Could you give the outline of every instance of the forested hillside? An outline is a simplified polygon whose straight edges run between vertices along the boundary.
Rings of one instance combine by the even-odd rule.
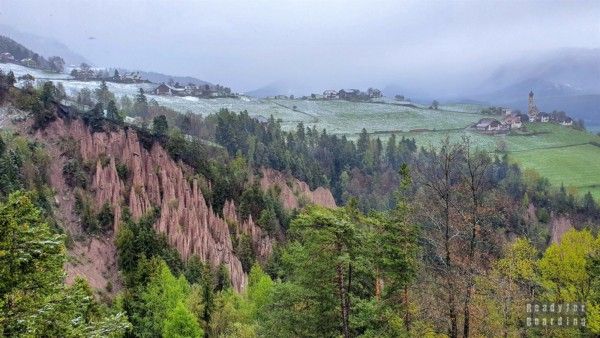
[[[600,335],[600,208],[590,193],[581,198],[531,171],[523,171],[503,154],[478,150],[467,137],[459,141],[445,140],[429,148],[418,148],[414,140],[391,135],[386,143],[363,132],[356,142],[299,123],[295,131],[285,131],[274,117],[263,123],[244,112],[223,111],[207,116],[181,114],[148,101],[142,89],[130,104],[117,104],[105,84],[85,104],[64,94],[52,83],[15,89],[13,74],[0,75],[0,270],[0,333],[5,336],[251,337],[558,336]],[[586,305],[585,325],[558,327],[527,327],[526,304],[532,302],[580,302]],[[125,123],[125,115],[138,118],[139,123]]]

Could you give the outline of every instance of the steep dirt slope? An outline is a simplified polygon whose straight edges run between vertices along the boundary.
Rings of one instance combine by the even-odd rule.
[[[263,189],[267,189],[277,187],[280,192],[280,198],[285,209],[293,209],[302,207],[302,204],[314,204],[329,207],[336,207],[335,200],[330,190],[322,187],[318,187],[314,190],[310,189],[307,183],[301,181],[291,176],[269,168],[262,168],[260,184]]]

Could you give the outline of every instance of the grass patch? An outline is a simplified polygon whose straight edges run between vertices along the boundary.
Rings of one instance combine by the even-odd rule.
[[[560,148],[544,149],[538,149],[513,153],[510,155],[511,159],[519,163],[522,167],[535,170],[543,176],[548,178],[554,186],[559,186],[563,184],[567,187],[572,187],[576,189],[580,195],[587,193],[587,191],[591,191],[595,198],[600,200],[600,148],[588,144],[576,146]]]

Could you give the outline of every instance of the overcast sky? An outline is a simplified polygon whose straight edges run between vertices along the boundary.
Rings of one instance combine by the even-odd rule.
[[[273,82],[292,83],[296,88],[309,89],[351,87],[384,86],[389,83],[431,81],[437,77],[446,81],[477,71],[481,68],[529,53],[567,47],[600,47],[600,1],[338,1],[214,1],[208,2],[163,0],[147,1],[106,0],[86,1],[82,0],[62,1],[0,0],[0,22],[22,31],[55,38],[100,66],[116,66],[192,76],[215,83],[222,83],[240,91],[251,90]]]

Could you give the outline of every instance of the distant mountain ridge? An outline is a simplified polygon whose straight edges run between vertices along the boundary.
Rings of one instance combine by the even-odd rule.
[[[18,61],[27,58],[36,58],[40,57],[40,55],[12,39],[6,36],[0,35],[0,53],[9,53]]]
[[[63,43],[49,37],[45,37],[23,32],[6,25],[0,24],[0,35],[4,35],[24,48],[24,52],[17,55],[13,54],[16,58],[20,59],[31,56],[36,53],[47,58],[51,56],[59,56],[63,58],[67,65],[79,65],[82,63],[94,64],[85,57],[73,51]],[[136,71],[144,78],[155,83],[168,82],[170,79],[183,85],[190,83],[197,85],[214,84],[189,76],[174,76],[157,72],[147,71]],[[119,67],[115,67],[121,72],[130,72],[133,70],[129,70]],[[2,45],[0,40],[0,48]],[[19,55],[27,55],[22,57]]]
[[[554,83],[562,86],[566,89],[571,88],[576,88],[587,94],[593,93],[596,94],[600,93],[600,48],[591,49],[575,48],[562,49],[536,56],[532,56],[508,63],[501,66],[496,69],[487,80],[487,84],[493,83],[503,87],[522,82],[528,79],[536,79]]]
[[[188,76],[175,76],[161,73],[157,72],[145,71],[134,71],[139,73],[141,77],[150,81],[154,83],[167,83],[171,80],[178,82],[182,85],[186,85],[190,83],[197,85],[205,85],[207,84],[212,86],[213,84],[209,82],[198,79],[194,77]],[[131,70],[119,69],[119,71],[131,72]]]
[[[45,56],[46,58],[52,56],[59,56],[63,58],[68,66],[69,65],[73,64],[77,65],[83,62],[90,63],[88,59],[70,49],[64,44],[52,38],[39,36],[32,34],[19,31],[9,26],[0,24],[0,35],[5,35],[41,55]]]
[[[527,109],[527,95],[530,90],[534,92],[537,105],[542,111],[563,110],[574,117],[584,119],[589,123],[596,125],[600,124],[600,48],[589,49],[579,48],[571,48],[557,50],[538,55],[529,56],[500,66],[480,85],[480,93],[472,93],[471,98],[495,104],[509,106],[523,110]]]

